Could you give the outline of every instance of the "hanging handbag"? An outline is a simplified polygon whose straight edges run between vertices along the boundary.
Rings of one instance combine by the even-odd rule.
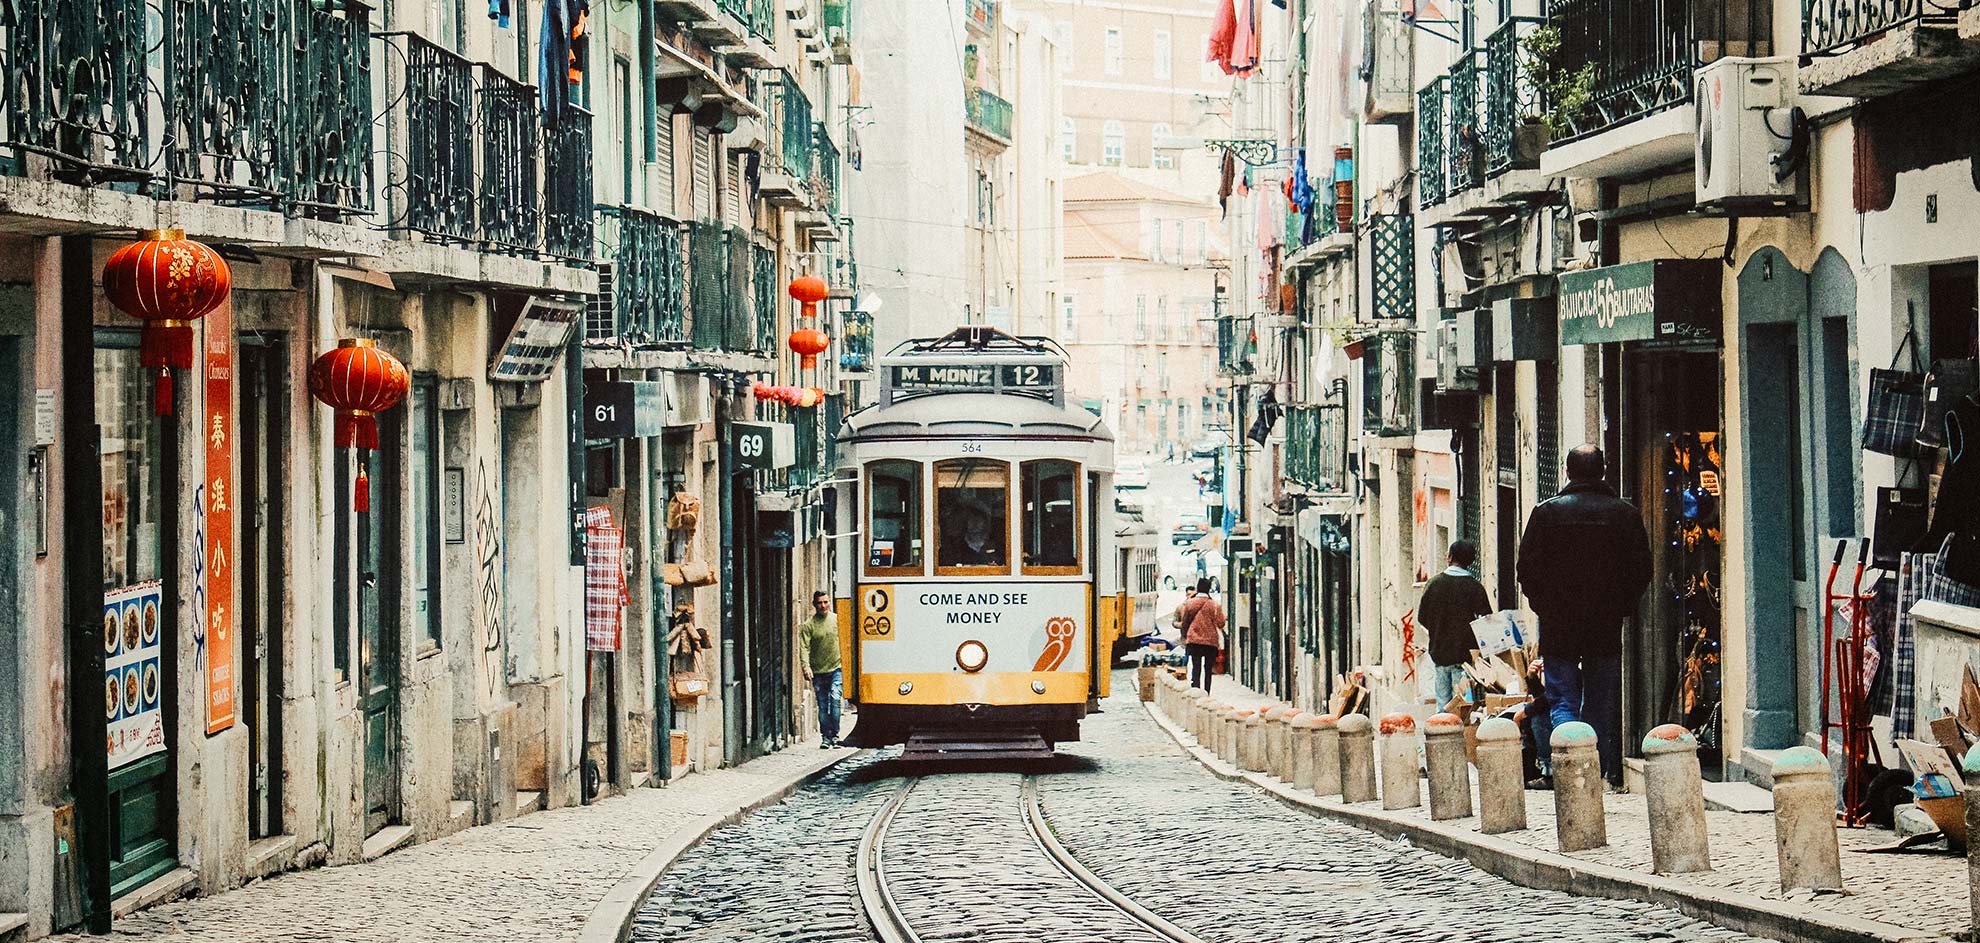
[[[1969,358],[1935,361],[1925,383],[1925,399],[1921,421],[1916,437],[1917,444],[1927,449],[1936,448],[1943,444],[1946,414],[1960,398],[1973,393],[1976,388],[1976,363]]]
[[[1898,369],[1908,350],[1916,367],[1915,333],[1908,329],[1893,355],[1890,369],[1871,369],[1868,396],[1868,403],[1863,435],[1863,448],[1871,452],[1895,456],[1916,456],[1924,451],[1917,440],[1917,431],[1925,421],[1925,375],[1915,370]]]
[[[679,531],[689,536],[696,530],[701,510],[701,502],[698,496],[685,492],[680,492],[673,495],[668,503],[667,528],[672,531]]]
[[[1900,555],[1913,549],[1926,532],[1930,520],[1925,487],[1877,487],[1872,536],[1872,560],[1876,567],[1894,572],[1900,563]],[[1899,482],[1908,476],[1900,475]]]
[[[699,587],[713,585],[717,582],[718,577],[714,567],[706,561],[691,560],[681,563],[681,572],[686,585]]]

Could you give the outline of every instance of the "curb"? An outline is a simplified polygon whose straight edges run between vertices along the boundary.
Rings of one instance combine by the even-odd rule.
[[[1919,943],[1951,939],[1937,934],[1859,918],[1817,913],[1747,894],[1697,887],[1675,879],[1582,860],[1436,822],[1320,798],[1296,790],[1267,774],[1241,771],[1190,742],[1183,730],[1148,704],[1142,705],[1152,720],[1204,768],[1221,779],[1256,786],[1285,805],[1308,814],[1354,826],[1389,840],[1405,839],[1413,845],[1448,857],[1461,859],[1486,872],[1522,886],[1580,896],[1639,901],[1664,906],[1721,927],[1790,943]]]
[[[771,785],[734,803],[727,810],[704,814],[674,829],[658,846],[625,872],[595,907],[576,936],[577,943],[622,943],[636,911],[667,870],[681,857],[704,841],[715,830],[739,822],[755,811],[779,803],[843,761],[872,752],[867,750],[851,750],[832,754],[810,762],[786,782]]]

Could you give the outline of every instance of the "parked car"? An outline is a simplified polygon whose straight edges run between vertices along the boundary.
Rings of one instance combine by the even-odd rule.
[[[1200,459],[1215,458],[1221,446],[1221,441],[1214,437],[1207,437],[1199,440],[1191,446],[1189,453],[1190,457]]]
[[[1172,545],[1182,546],[1191,544],[1208,535],[1209,531],[1205,525],[1195,522],[1183,522],[1175,526],[1172,531],[1171,538]]]
[[[1123,464],[1116,469],[1115,484],[1116,490],[1140,490],[1148,488],[1150,483],[1150,473],[1148,468],[1144,465]]]

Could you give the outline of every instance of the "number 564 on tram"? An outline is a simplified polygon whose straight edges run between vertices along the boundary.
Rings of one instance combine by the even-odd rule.
[[[940,338],[908,341],[881,359],[881,402],[850,416],[840,432],[842,466],[837,520],[858,522],[837,555],[836,588],[851,700],[858,705],[857,723],[847,741],[863,747],[907,743],[907,757],[1036,755],[1078,737],[1080,721],[1107,687],[1107,657],[1122,626],[1127,597],[1122,593],[1113,517],[1113,436],[1095,414],[1064,402],[1065,353],[1051,341],[971,327]]]

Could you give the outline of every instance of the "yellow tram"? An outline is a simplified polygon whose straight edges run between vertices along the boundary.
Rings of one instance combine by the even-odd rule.
[[[1114,510],[1112,434],[1097,416],[1064,400],[1065,353],[1049,339],[1013,336],[990,328],[966,327],[943,337],[905,342],[880,360],[881,400],[849,417],[840,432],[841,479],[858,484],[838,490],[838,520],[857,522],[850,552],[837,553],[835,588],[846,654],[849,699],[858,704],[858,721],[847,741],[860,747],[906,743],[908,757],[1037,755],[1078,736],[1080,720],[1107,688],[1108,657],[1122,626],[1127,598],[1121,587]]]

